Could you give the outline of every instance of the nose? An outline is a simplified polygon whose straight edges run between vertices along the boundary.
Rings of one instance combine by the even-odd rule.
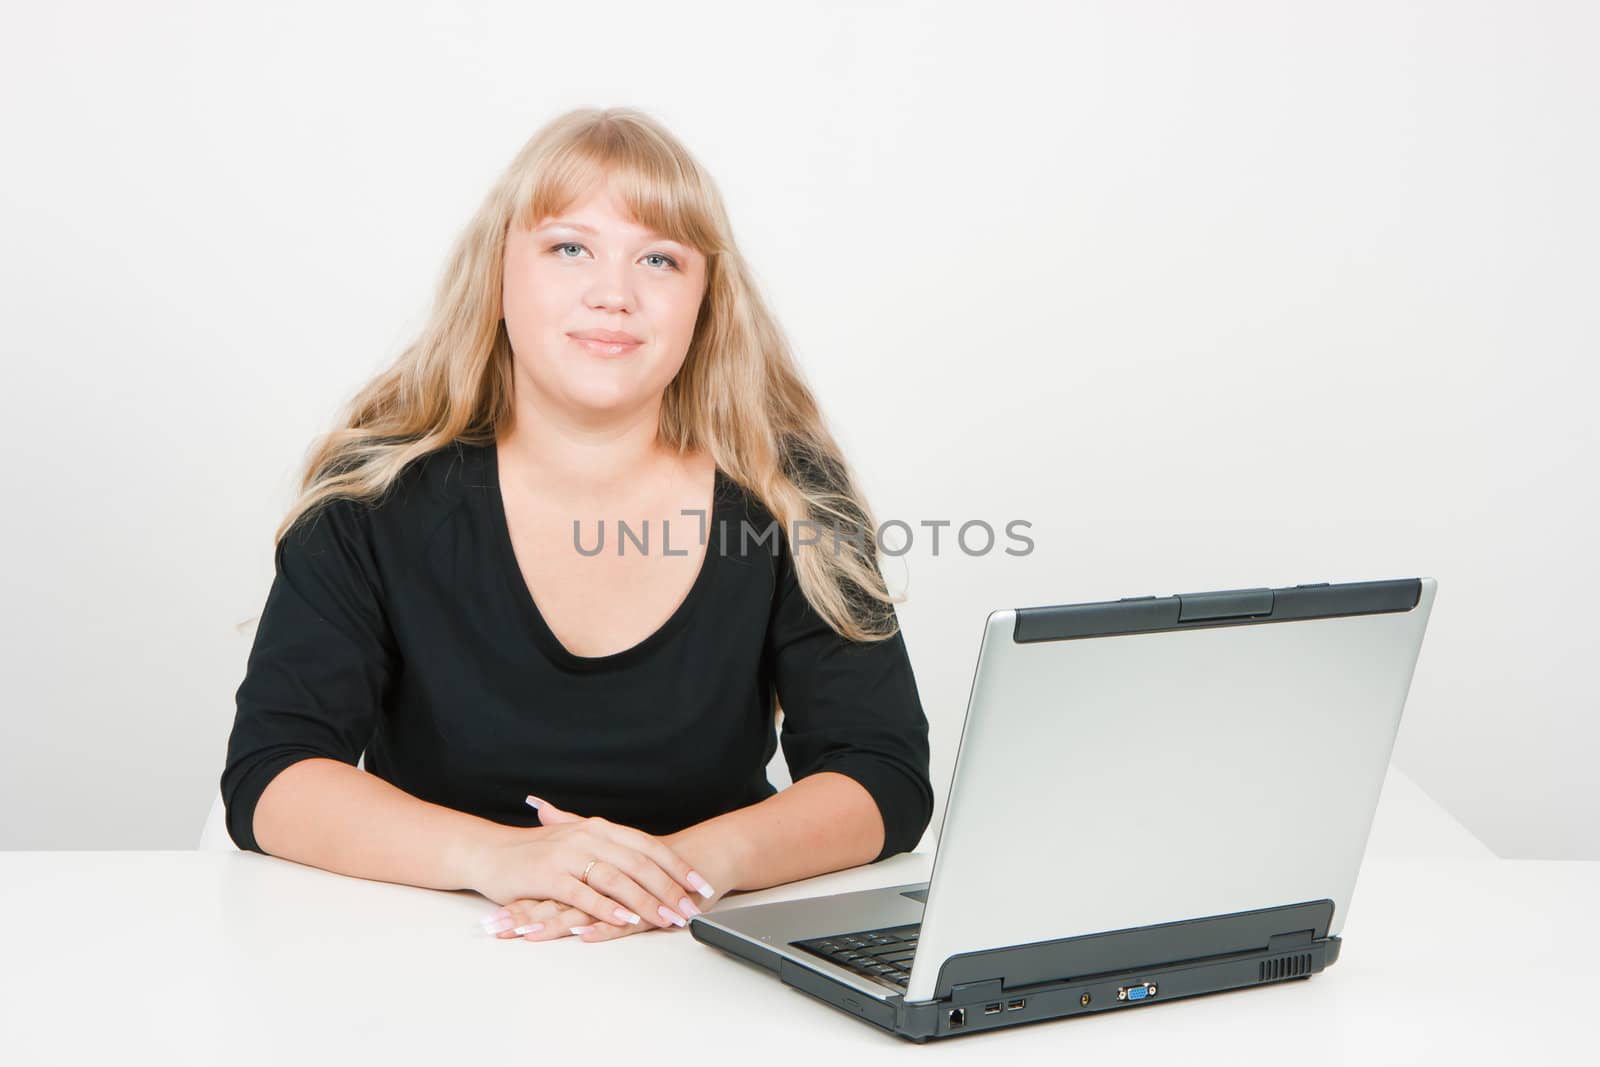
[[[598,311],[631,312],[635,306],[635,299],[626,275],[627,266],[597,270],[585,297],[586,302],[591,309]]]

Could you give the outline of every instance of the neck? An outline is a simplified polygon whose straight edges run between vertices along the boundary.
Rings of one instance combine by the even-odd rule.
[[[658,440],[659,397],[655,402],[634,413],[607,421],[578,419],[518,404],[514,424],[499,435],[497,442],[502,469],[507,469],[524,485],[548,497],[570,500],[611,500],[636,493],[642,483],[672,464],[672,452]]]

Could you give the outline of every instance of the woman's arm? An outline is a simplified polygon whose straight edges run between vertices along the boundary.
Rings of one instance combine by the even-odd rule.
[[[788,538],[782,536],[776,565],[774,601],[766,638],[775,692],[783,710],[780,741],[794,785],[733,815],[750,852],[748,866],[773,877],[804,869],[810,874],[871,862],[914,849],[930,823],[935,802],[930,777],[929,729],[902,631],[882,640],[855,642],[837,633],[810,604],[801,590]],[[875,841],[879,848],[868,853],[865,845]]]
[[[519,829],[417,799],[374,775],[334,759],[307,758],[290,765],[272,779],[254,808],[254,836],[261,849],[271,855],[342,874],[373,880],[445,890],[476,889],[473,859],[487,847]]]
[[[715,853],[731,878],[727,891],[752,891],[873,862],[884,846],[884,824],[874,798],[859,782],[842,774],[825,771],[810,775],[760,802],[707,820],[665,838],[668,844],[695,864],[698,853]]]

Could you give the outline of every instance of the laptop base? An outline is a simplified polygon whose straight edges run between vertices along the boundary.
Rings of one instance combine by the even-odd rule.
[[[952,957],[942,968],[937,1000],[909,1003],[897,992],[877,999],[767,947],[705,923],[691,923],[691,933],[698,940],[776,972],[784,983],[914,1043],[1003,1027],[1106,1011],[1139,1008],[1175,999],[1304,978],[1320,972],[1337,960],[1342,942],[1338,936],[1326,936],[1333,902],[1321,901]],[[1157,943],[1183,954],[1178,960],[1112,970],[1078,970],[1083,965],[1115,959],[1124,964],[1144,958]],[[1075,965],[1073,978],[1039,981],[1036,965],[1046,958]],[[1006,977],[974,978],[984,973]]]
[[[787,984],[913,1042],[1097,1012],[1145,1007],[1169,1000],[1304,978],[1320,972],[1337,959],[1341,938],[1335,937],[1305,945],[1287,961],[1282,955],[1263,951],[1234,959],[1143,970],[1085,980],[1003,989],[998,978],[958,988],[947,1003],[906,1004],[899,996],[877,1002],[810,970],[783,959],[779,977]],[[1119,999],[1119,991],[1155,986],[1156,993],[1140,1000]]]

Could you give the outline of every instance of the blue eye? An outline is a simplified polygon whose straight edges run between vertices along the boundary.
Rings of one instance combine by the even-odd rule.
[[[557,258],[577,258],[561,254],[561,250],[567,248],[581,248],[585,247],[576,242],[563,242],[551,247],[550,251],[557,254]],[[649,253],[645,258],[663,259],[670,269],[677,270],[679,265],[672,258],[661,253]]]

